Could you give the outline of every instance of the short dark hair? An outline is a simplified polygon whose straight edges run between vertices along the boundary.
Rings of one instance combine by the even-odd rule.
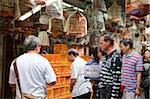
[[[112,45],[113,47],[114,43],[114,39],[109,32],[107,32],[100,37],[104,37],[104,41],[106,42],[110,41],[110,45]]]
[[[130,48],[133,49],[133,41],[130,39],[124,39],[119,42],[126,46],[128,46],[128,44]]]
[[[144,53],[148,51],[149,52],[150,52],[149,48],[148,50],[147,48],[144,52]]]
[[[99,63],[100,58],[98,56],[98,47],[94,48],[93,48],[92,52],[94,60],[95,60],[95,62]]]
[[[95,60],[95,62],[99,63],[100,58],[98,57],[98,53],[101,52],[103,56],[103,52],[104,53],[101,48],[95,47],[97,48],[93,48],[92,52],[94,60]]]
[[[79,54],[77,50],[73,49],[69,49],[68,51],[68,55],[72,55],[76,57],[80,55]]]

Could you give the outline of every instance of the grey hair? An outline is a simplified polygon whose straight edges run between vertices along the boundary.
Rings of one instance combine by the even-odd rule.
[[[24,44],[27,48],[27,50],[34,50],[39,44],[40,46],[40,39],[37,37],[33,35],[30,35],[26,37],[24,41]]]

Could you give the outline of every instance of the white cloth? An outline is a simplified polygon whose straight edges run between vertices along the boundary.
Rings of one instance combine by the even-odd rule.
[[[48,31],[40,31],[38,37],[40,40],[40,45],[45,46],[50,46],[50,43],[49,38],[47,32]]]
[[[42,97],[46,95],[46,83],[50,83],[56,81],[56,76],[48,60],[38,54],[30,53],[25,53],[17,58],[17,61],[16,61],[19,74],[19,78],[22,92],[24,93],[31,94],[38,97]],[[13,61],[10,68],[9,83],[10,84],[15,84],[17,83],[16,80],[14,68],[13,63]],[[20,99],[20,92],[17,85],[16,94],[16,99]]]
[[[46,5],[46,14],[48,15],[52,18],[63,19],[63,5],[62,4],[63,0],[47,0],[45,1]]]
[[[44,24],[48,24],[50,19],[50,16],[46,15],[42,14],[44,15],[41,15],[39,19],[39,23]]]
[[[85,75],[85,67],[87,62],[81,58],[79,57],[77,57],[72,64],[72,69],[71,78],[77,79],[76,80],[76,82],[73,88],[72,95],[72,97],[76,97],[82,95],[86,93],[91,92],[92,88],[90,81],[85,79],[84,77]]]

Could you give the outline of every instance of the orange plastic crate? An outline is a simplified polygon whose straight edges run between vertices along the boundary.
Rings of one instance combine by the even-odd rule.
[[[58,67],[54,66],[56,67],[52,67],[56,75],[56,76],[60,75],[60,69],[58,65]]]
[[[51,88],[47,88],[47,91],[48,99],[52,99],[54,97],[53,93],[53,89]]]
[[[54,44],[54,54],[66,54],[67,52],[68,48],[66,44]]]
[[[59,92],[59,88],[55,88],[54,90],[53,88],[53,95],[54,97],[58,97],[60,93]]]

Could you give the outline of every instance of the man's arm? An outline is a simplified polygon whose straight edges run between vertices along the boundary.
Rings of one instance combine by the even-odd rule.
[[[15,92],[16,90],[16,84],[9,84],[12,89],[12,92]]]
[[[70,88],[70,92],[72,92],[73,88],[76,83],[76,82],[78,75],[79,72],[77,64],[72,64],[71,67],[71,77]]]
[[[73,88],[74,84],[75,86],[76,81],[77,80],[73,78],[72,80],[71,78],[70,87],[70,92],[72,92]]]
[[[51,86],[55,84],[56,82],[56,75],[51,65],[48,60],[46,60],[45,65],[46,69],[45,67],[45,74],[44,75],[46,79],[46,83]]]
[[[13,63],[14,65],[14,60],[11,64],[10,68],[9,77],[9,81],[8,81],[11,88],[12,88],[12,92],[15,92],[16,90],[16,80],[15,82],[16,78],[14,68]]]
[[[142,72],[137,72],[137,85],[135,93],[136,95],[140,95],[140,88],[141,80]]]
[[[135,92],[136,95],[140,95],[140,87],[142,74],[143,68],[143,63],[142,56],[140,54],[137,60],[136,69],[137,83],[137,84]]]

